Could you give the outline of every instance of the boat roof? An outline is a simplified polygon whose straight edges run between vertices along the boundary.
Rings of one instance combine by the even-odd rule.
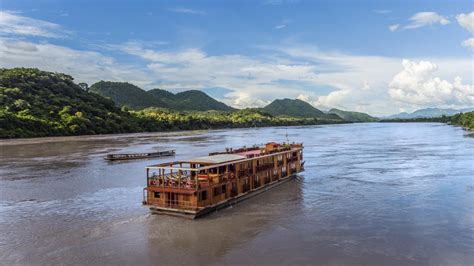
[[[218,164],[226,162],[244,159],[246,159],[246,156],[239,155],[235,154],[219,154],[217,155],[205,156],[201,157],[197,157],[189,160],[189,162],[193,163],[208,164]]]
[[[257,155],[261,154],[261,153],[260,149],[256,149],[258,150],[250,150],[236,153],[236,154],[245,156],[250,155]]]

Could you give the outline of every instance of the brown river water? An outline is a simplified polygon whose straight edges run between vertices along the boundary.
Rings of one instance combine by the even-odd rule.
[[[474,265],[474,139],[460,128],[434,123],[370,123],[360,124],[222,130],[9,140],[0,141],[0,265],[104,265],[225,264],[256,265],[269,264],[298,265],[302,264],[351,265]],[[270,141],[284,141],[287,132],[290,141],[304,142],[305,171],[291,181],[248,200],[200,219],[192,220],[151,214],[141,205],[146,165],[204,155],[212,151]],[[176,157],[122,162],[106,162],[102,157],[108,153],[151,151],[176,148]]]

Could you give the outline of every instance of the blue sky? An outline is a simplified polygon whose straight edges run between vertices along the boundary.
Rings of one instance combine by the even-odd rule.
[[[296,0],[228,1],[93,1],[17,1],[1,0],[0,8],[0,67],[23,66],[68,73],[78,81],[93,83],[99,80],[129,81],[145,89],[158,87],[174,91],[193,89],[203,90],[231,105],[242,108],[264,105],[276,98],[300,98],[323,110],[332,107],[368,112],[375,115],[383,115],[426,107],[466,107],[474,105],[473,27],[474,9],[472,1],[300,1]]]

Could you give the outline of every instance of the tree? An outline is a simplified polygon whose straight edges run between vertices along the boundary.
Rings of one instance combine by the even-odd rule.
[[[87,92],[89,92],[89,87],[87,83],[82,82],[77,84],[79,85],[77,86],[82,87],[80,88]]]

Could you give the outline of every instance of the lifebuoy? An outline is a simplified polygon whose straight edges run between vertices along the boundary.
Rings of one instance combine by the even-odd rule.
[[[157,185],[158,183],[156,179],[154,179],[150,182],[154,185]]]

